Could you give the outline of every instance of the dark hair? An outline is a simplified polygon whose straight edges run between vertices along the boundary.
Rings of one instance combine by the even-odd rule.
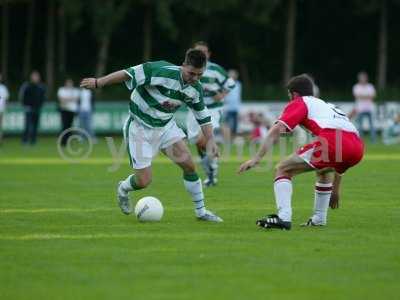
[[[191,48],[192,49],[187,50],[185,57],[185,64],[190,65],[196,68],[202,68],[206,65],[207,59],[206,55],[202,52],[202,51]]]
[[[198,41],[194,43],[193,47],[200,46],[202,46],[207,47],[208,51],[210,49],[209,44],[207,42],[203,41]]]
[[[306,74],[301,74],[290,79],[287,85],[287,88],[291,94],[295,92],[299,94],[301,96],[313,96],[313,80]]]

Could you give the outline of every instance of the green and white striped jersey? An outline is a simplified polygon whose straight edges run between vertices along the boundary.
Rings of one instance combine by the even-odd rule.
[[[183,103],[187,105],[192,111],[200,126],[211,122],[211,118],[209,112],[205,106],[203,98],[203,91],[200,82],[193,84],[184,84],[181,73],[181,67],[172,64],[165,61],[157,61],[155,62],[149,62],[126,69],[125,72],[129,75],[130,79],[125,82],[128,89],[132,90],[130,105],[130,113],[143,124],[149,127],[165,127],[172,119],[174,114]],[[167,101],[176,105],[173,109],[167,108],[162,104]]]
[[[235,87],[235,82],[233,79],[229,78],[227,73],[224,68],[223,68],[217,64],[210,62],[208,62],[204,73],[200,80],[204,91],[204,100],[205,104],[208,108],[223,107],[223,101],[216,101],[212,98],[219,92],[226,91],[230,91]]]

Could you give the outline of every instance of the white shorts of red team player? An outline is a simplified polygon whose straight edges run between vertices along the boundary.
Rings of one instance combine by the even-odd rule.
[[[333,105],[315,97],[308,96],[304,97],[297,97],[288,103],[278,121],[286,126],[287,130],[292,131],[298,124],[317,137],[314,141],[300,148],[295,152],[314,169],[334,168],[339,174],[343,174],[346,170],[361,161],[364,151],[364,144],[360,138],[357,130],[344,113]]]

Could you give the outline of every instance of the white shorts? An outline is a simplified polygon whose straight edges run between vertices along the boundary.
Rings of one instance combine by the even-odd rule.
[[[176,124],[174,120],[171,120],[165,127],[155,128],[148,127],[133,118],[129,117],[125,122],[123,129],[123,133],[128,153],[131,166],[135,169],[142,169],[151,166],[152,160],[158,153],[162,149],[164,149],[181,140],[186,137],[183,131]]]
[[[201,132],[201,128],[191,111],[189,111],[187,115],[186,127],[187,131],[187,135],[188,139],[191,143],[195,143],[197,141],[198,137]],[[213,129],[214,130],[219,129],[222,115],[222,108],[210,108],[212,109],[208,109],[210,113],[211,117],[211,122]]]

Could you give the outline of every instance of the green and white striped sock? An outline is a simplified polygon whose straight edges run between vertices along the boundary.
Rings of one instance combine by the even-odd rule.
[[[196,173],[184,173],[184,185],[187,191],[191,194],[193,203],[194,203],[195,209],[195,213],[197,217],[204,215],[206,212],[204,201],[204,196],[201,181]]]
[[[122,191],[127,193],[131,191],[138,190],[142,189],[136,183],[136,179],[134,174],[130,175],[126,178],[126,179],[122,181],[121,186]]]

